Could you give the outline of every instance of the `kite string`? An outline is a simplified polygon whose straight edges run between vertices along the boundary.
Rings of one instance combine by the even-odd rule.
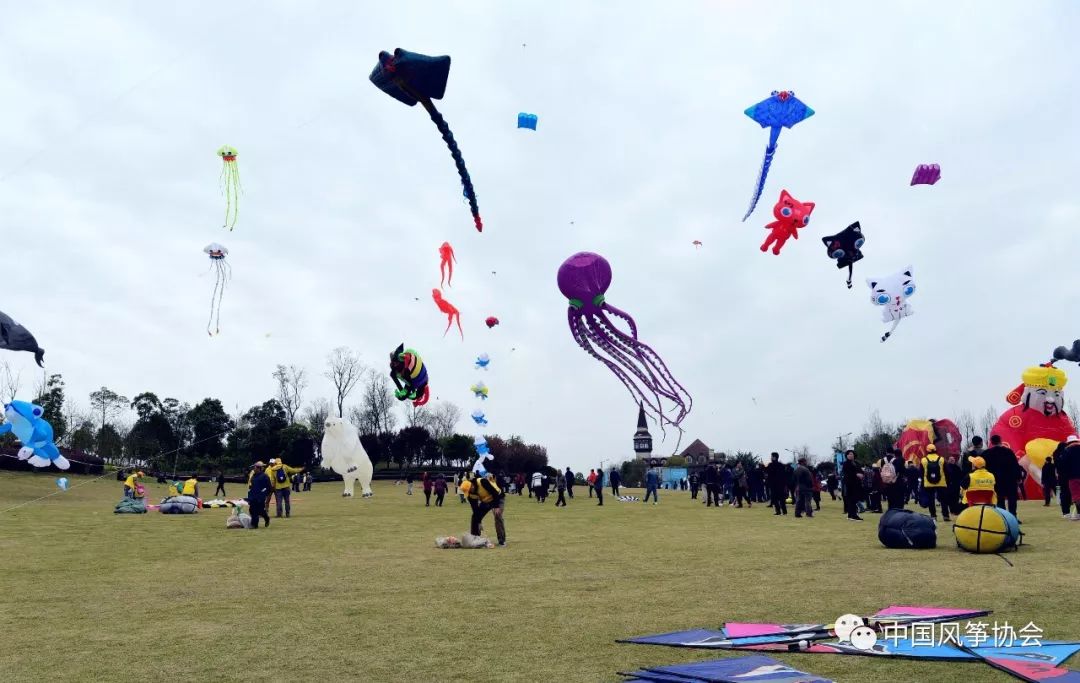
[[[183,450],[207,441],[224,436],[230,431],[228,429],[218,433],[193,442],[192,443],[170,451],[159,453],[151,457],[159,457],[179,452]],[[37,502],[58,494],[66,492],[63,488],[43,496],[0,510],[0,514]],[[71,486],[66,490],[71,490],[80,486],[96,481],[112,474],[112,471],[107,471],[102,474],[89,480]],[[91,463],[84,461],[69,459],[69,462],[73,462],[86,465],[105,467],[103,463]],[[7,457],[17,459],[17,456],[0,453],[0,457]]]

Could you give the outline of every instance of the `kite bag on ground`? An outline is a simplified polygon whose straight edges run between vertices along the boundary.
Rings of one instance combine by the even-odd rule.
[[[905,510],[893,509],[885,512],[879,522],[878,536],[881,543],[888,548],[901,549],[931,549],[936,547],[936,526],[933,519],[928,516]]]

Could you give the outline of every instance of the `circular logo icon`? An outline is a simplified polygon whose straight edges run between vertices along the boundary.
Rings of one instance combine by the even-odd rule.
[[[864,625],[864,620],[859,616],[852,614],[846,614],[836,619],[833,630],[836,636],[841,642],[848,642],[852,631],[856,628]]]
[[[865,626],[859,626],[852,630],[850,634],[850,641],[852,646],[860,650],[867,651],[871,650],[877,642],[877,637],[876,633],[872,628]]]

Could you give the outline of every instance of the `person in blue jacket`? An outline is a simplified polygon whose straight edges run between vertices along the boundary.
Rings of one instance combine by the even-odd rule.
[[[265,472],[265,464],[261,461],[254,464],[254,470],[249,487],[247,499],[249,504],[249,511],[252,523],[250,529],[257,529],[260,517],[265,520],[265,526],[269,528],[270,520],[266,507],[267,501],[273,490],[273,486],[269,477]]]
[[[648,503],[650,495],[653,497],[654,506],[658,503],[658,495],[659,475],[654,467],[650,467],[647,471],[645,476],[646,490],[646,494],[642,503]]]

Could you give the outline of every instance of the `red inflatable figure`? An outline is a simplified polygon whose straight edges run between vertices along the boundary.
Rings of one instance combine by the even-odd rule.
[[[500,321],[495,316],[490,316],[485,319],[485,323],[490,329],[499,324]]]
[[[1013,406],[1004,412],[992,428],[990,434],[1000,436],[1004,445],[1012,449],[1016,454],[1020,465],[1026,470],[1028,475],[1024,485],[1027,498],[1033,500],[1043,498],[1041,473],[1046,457],[1054,452],[1057,445],[1077,431],[1064,409],[1063,391],[1068,378],[1063,371],[1053,366],[1052,362],[1038,366],[1026,368],[1022,375],[1022,383],[1006,395],[1006,400]]]
[[[436,288],[432,290],[432,296],[435,303],[441,312],[448,316],[448,322],[444,337],[456,319],[460,334],[463,341],[463,332],[460,319],[460,313],[458,309],[450,303],[444,299],[440,290]]]
[[[792,237],[798,239],[797,229],[807,226],[816,203],[810,202],[800,202],[790,195],[786,190],[782,190],[779,200],[775,205],[773,211],[774,216],[777,220],[764,227],[771,232],[759,249],[765,253],[772,244],[772,254],[778,255],[781,249],[788,239]]]
[[[451,284],[453,272],[453,264],[456,260],[453,248],[448,242],[444,242],[439,248],[440,262],[440,287],[443,286],[444,279],[447,286]]]

